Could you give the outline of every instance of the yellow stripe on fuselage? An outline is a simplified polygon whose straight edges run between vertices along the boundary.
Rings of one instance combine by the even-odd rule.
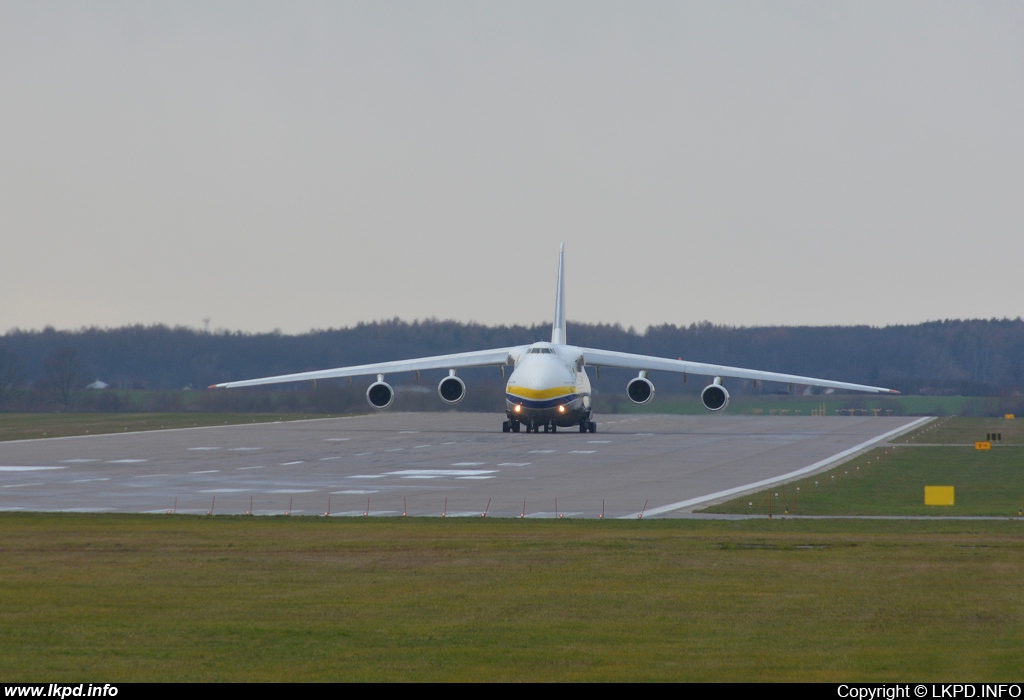
[[[575,386],[565,386],[542,389],[532,389],[524,387],[510,385],[505,389],[508,394],[526,399],[536,400],[551,399],[572,394],[577,390]]]

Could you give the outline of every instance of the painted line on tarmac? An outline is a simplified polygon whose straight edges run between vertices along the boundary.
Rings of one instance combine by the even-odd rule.
[[[792,479],[824,468],[834,463],[839,462],[871,446],[903,433],[908,432],[930,421],[932,417],[923,417],[826,458],[807,466],[785,474],[725,490],[646,510],[643,516],[654,516],[743,493],[757,490],[761,488]],[[624,516],[619,519],[637,519],[641,514],[637,512]]]

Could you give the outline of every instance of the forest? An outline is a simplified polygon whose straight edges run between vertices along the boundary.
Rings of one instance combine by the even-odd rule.
[[[550,338],[550,325],[496,326],[433,320],[408,322],[396,319],[294,335],[201,330],[160,325],[70,330],[11,330],[0,337],[0,410],[119,410],[127,407],[127,392],[146,392],[166,410],[194,406],[219,410],[282,410],[293,405],[299,410],[340,410],[360,400],[364,382],[322,382],[315,392],[309,385],[240,392],[188,392],[218,382],[350,365],[523,344]],[[575,345],[774,371],[890,387],[909,395],[1018,396],[1024,388],[1024,321],[1017,319],[951,320],[885,327],[730,327],[706,322],[683,327],[671,325],[653,326],[641,332],[616,325],[568,324],[568,342]],[[479,400],[500,398],[503,386],[497,368],[459,372],[482,387]],[[420,377],[389,375],[388,380],[408,393],[428,393],[444,373]],[[684,385],[680,377],[657,372],[653,376],[659,392],[692,393],[704,386],[697,380]],[[594,391],[621,392],[629,373],[605,371]],[[731,392],[785,392],[786,386],[727,382]],[[85,391],[85,387],[99,379],[114,392]]]

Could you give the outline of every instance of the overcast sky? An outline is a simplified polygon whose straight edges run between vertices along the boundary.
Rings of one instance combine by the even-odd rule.
[[[1024,8],[1021,2],[475,2],[3,2],[0,21],[0,329],[161,323],[236,330],[300,332],[386,318],[436,318],[497,324],[542,322],[552,317],[558,244],[565,241],[568,319],[645,326],[702,321],[741,325],[883,325],[949,318],[1016,317],[1024,314]]]

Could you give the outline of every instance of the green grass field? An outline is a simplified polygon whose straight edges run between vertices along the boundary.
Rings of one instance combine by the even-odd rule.
[[[199,413],[174,412],[170,413],[0,413],[0,441],[81,435],[235,424],[332,417],[324,414],[261,414],[239,413]]]
[[[834,416],[839,409],[856,408],[871,412],[872,408],[881,411],[891,411],[893,415],[926,415],[945,416],[968,413],[981,415],[997,413],[999,403],[998,397],[926,396],[817,395],[813,396],[770,395],[734,396],[725,412],[735,415],[791,415],[810,416],[824,405],[825,415]],[[622,413],[707,415],[708,411],[703,407],[698,396],[659,396],[648,404],[636,405],[625,399],[616,404],[616,411]]]
[[[903,521],[547,521],[383,518],[345,519],[39,514],[1,514],[0,519],[0,672],[5,681],[476,680],[1017,681],[1024,663],[1024,541],[1021,522]]]
[[[1017,516],[1024,506],[1024,421],[1016,420],[953,417],[934,421],[910,434],[896,438],[900,446],[875,449],[833,469],[707,508],[704,512],[715,513],[795,514],[808,515]],[[955,486],[955,506],[924,506],[924,487],[928,485]],[[996,432],[1001,433],[1003,440],[987,451],[975,451],[973,444]]]

